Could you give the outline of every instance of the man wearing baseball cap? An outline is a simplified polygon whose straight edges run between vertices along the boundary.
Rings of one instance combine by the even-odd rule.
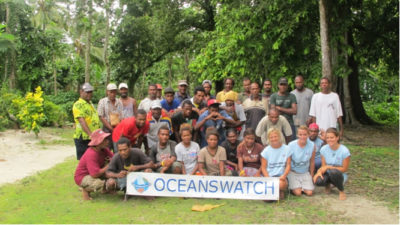
[[[160,102],[163,109],[168,113],[169,117],[173,117],[172,116],[175,111],[179,106],[179,102],[178,100],[174,98],[175,91],[170,87],[166,87],[164,91],[164,99]]]
[[[150,110],[147,114],[147,122],[148,120],[150,126],[149,131],[147,135],[147,139],[149,148],[151,148],[157,143],[158,139],[158,131],[161,126],[167,126],[169,129],[169,135],[172,135],[172,123],[170,118],[164,110],[163,112],[161,105],[159,101],[155,101],[152,105]]]
[[[220,107],[220,103],[215,99],[210,99],[207,104],[208,108],[205,112],[201,114],[197,123],[195,127],[195,129],[200,131],[200,135],[201,139],[200,144],[201,149],[207,145],[206,138],[206,131],[208,127],[215,127],[220,135],[219,142],[220,145],[225,139],[225,124],[234,125],[235,121],[227,114],[225,110],[220,110],[219,105]]]
[[[106,170],[108,169],[108,163],[113,156],[113,154],[108,148],[108,142],[107,137],[111,134],[98,129],[91,134],[91,140],[88,144],[89,148],[87,150],[83,155],[75,171],[74,178],[76,184],[82,188],[82,194],[84,200],[91,200],[90,192],[108,191],[112,188],[105,185],[106,180],[104,179]]]
[[[325,131],[321,131],[321,133],[319,127],[316,123],[311,123],[309,126],[310,135],[309,138],[314,144],[315,146],[315,171],[317,171],[321,166],[321,160],[320,151],[322,146],[326,144],[325,139]]]
[[[162,99],[162,91],[163,89],[161,84],[156,84],[157,90],[157,95],[156,93],[157,99],[161,101]]]
[[[119,90],[120,98],[119,98],[123,105],[123,109],[122,116],[121,120],[127,118],[137,115],[137,104],[135,99],[131,97],[128,96],[128,85],[125,83],[120,83],[118,89],[119,87]]]
[[[100,119],[103,125],[103,131],[110,133],[112,133],[114,128],[116,127],[122,118],[123,106],[122,102],[118,99],[116,99],[117,89],[117,88],[116,84],[112,83],[111,83],[107,85],[107,97],[103,98],[99,101],[97,111]],[[109,136],[110,146],[108,147],[112,148],[112,140]],[[114,153],[118,150],[114,149]]]
[[[178,89],[179,91],[175,93],[175,94],[174,98],[178,100],[180,105],[184,100],[192,98],[187,94],[187,89],[188,85],[186,81],[187,80],[179,80],[178,83]]]
[[[288,82],[287,78],[283,77],[282,76],[279,80],[278,85],[278,92],[271,95],[270,99],[270,103],[271,107],[277,109],[280,113],[282,115],[287,119],[292,129],[292,140],[296,140],[296,130],[293,118],[294,117],[292,116],[297,114],[297,103],[296,96],[293,94],[288,92]]]
[[[74,104],[72,109],[75,123],[75,127],[74,140],[76,148],[77,158],[79,161],[82,156],[88,147],[88,143],[90,142],[90,136],[93,131],[100,128],[100,120],[97,112],[91,101],[92,96],[94,88],[88,83],[84,83],[80,88],[80,98]]]

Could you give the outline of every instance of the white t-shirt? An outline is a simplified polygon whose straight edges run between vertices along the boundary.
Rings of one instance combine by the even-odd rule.
[[[149,98],[147,97],[141,101],[138,107],[138,109],[143,109],[147,112],[151,111],[150,110],[151,105],[152,107],[153,102],[160,102],[160,100],[156,99],[152,100]]]
[[[325,94],[321,93],[314,94],[312,98],[311,104],[310,111],[309,115],[316,118],[316,122],[320,128],[325,130],[332,127],[336,128],[337,124],[337,119],[341,116],[343,116],[342,109],[340,101],[338,94],[331,92],[329,94]]]
[[[297,104],[297,114],[293,116],[294,123],[296,126],[305,125],[307,120],[309,116],[310,107],[312,98],[314,93],[313,92],[313,91],[307,88],[303,88],[305,89],[301,92],[300,92],[296,89],[290,92],[296,96]]]
[[[188,148],[184,146],[182,142],[177,145],[176,144],[175,151],[178,163],[179,162],[183,162],[185,167],[186,172],[187,174],[191,174],[197,163],[198,154],[200,150],[200,149],[199,145],[195,142],[191,141],[191,143],[189,147]]]

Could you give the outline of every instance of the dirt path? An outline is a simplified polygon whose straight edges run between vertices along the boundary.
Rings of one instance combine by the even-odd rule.
[[[367,199],[362,196],[351,194],[347,194],[347,198],[344,202],[338,199],[338,192],[334,190],[331,194],[324,194],[324,187],[317,187],[315,191],[315,195],[311,198],[316,201],[320,201],[324,207],[339,213],[345,217],[344,221],[349,221],[346,223],[367,224],[399,224],[399,215],[388,209],[387,207],[383,206],[383,203],[371,201]]]
[[[59,163],[63,162],[67,157],[75,156],[75,147],[72,145],[64,146],[66,145],[40,145],[38,140],[33,133],[24,133],[20,130],[8,130],[4,132],[0,132],[0,186],[6,183],[11,183],[34,174],[39,171],[48,169]],[[45,133],[41,133],[40,138],[47,141],[47,142],[59,138]]]

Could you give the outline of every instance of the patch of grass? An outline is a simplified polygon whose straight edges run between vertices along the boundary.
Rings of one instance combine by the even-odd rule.
[[[126,202],[122,202],[123,194],[113,195],[93,194],[94,201],[83,202],[78,188],[73,179],[73,172],[77,164],[76,160],[71,158],[51,169],[30,177],[26,178],[19,182],[0,187],[0,224],[7,223],[139,223],[231,223],[239,224],[248,223],[346,223],[339,213],[326,210],[319,202],[312,198],[288,196],[284,201],[272,203],[266,203],[262,201],[246,200],[189,199],[158,197],[151,202],[139,197],[132,197]],[[195,204],[225,204],[225,205],[207,212],[192,212],[191,207]]]
[[[66,128],[46,127],[47,128],[43,128],[42,132],[45,133],[55,136],[57,136],[61,139],[46,140],[42,139],[39,140],[38,144],[43,146],[52,145],[74,145],[73,136],[75,130],[72,128],[66,127]]]
[[[359,194],[364,195],[373,200],[384,201],[391,208],[397,211],[399,208],[399,150],[392,147],[372,147],[346,146],[350,149],[351,155],[351,161],[349,169],[349,173],[350,175],[346,190]]]

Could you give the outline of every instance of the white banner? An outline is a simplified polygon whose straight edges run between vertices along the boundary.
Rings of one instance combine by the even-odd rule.
[[[130,195],[147,196],[189,197],[204,198],[217,198],[240,199],[269,200],[279,200],[279,178],[275,177],[244,177],[222,176],[214,176],[180,175],[170,174],[152,173],[132,172],[128,174],[127,181],[127,190],[126,194]]]

